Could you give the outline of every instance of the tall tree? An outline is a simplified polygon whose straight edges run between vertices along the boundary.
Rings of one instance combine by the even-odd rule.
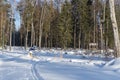
[[[109,0],[110,12],[111,19],[114,33],[114,38],[116,51],[117,55],[116,53],[116,57],[120,57],[120,45],[119,36],[117,23],[115,13],[115,5],[114,0]]]
[[[72,40],[72,30],[71,21],[72,23],[71,18],[71,11],[70,13],[71,9],[71,5],[70,2],[69,2],[66,0],[65,1],[65,2],[63,5],[62,3],[61,10],[58,26],[59,32],[59,40],[61,41],[59,41],[61,45],[60,46],[65,49],[65,47],[66,49],[68,45],[69,46]]]
[[[41,44],[43,32],[43,26],[46,13],[46,7],[47,3],[46,0],[43,2],[43,5],[41,11],[39,23],[39,47],[41,50]]]
[[[10,18],[9,13],[9,11],[11,7],[10,3],[9,5],[8,2],[5,0],[0,0],[0,32],[1,30],[0,35],[0,47],[1,45],[3,49],[4,47],[7,43],[9,37],[8,33],[9,35],[9,25],[8,25],[10,21],[9,18]]]
[[[77,41],[76,43],[77,39],[77,36],[78,38],[77,33],[79,33],[80,27],[80,13],[79,8],[80,4],[80,0],[73,0],[71,1],[72,7],[72,17],[73,31],[73,38],[74,36],[73,40],[74,44],[73,42],[73,47],[76,48],[77,47],[76,45]]]

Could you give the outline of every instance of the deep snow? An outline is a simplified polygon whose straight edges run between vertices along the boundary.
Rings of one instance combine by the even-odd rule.
[[[55,49],[50,50],[46,50],[44,49],[40,51],[34,51],[32,52],[33,56],[34,57],[32,57],[28,55],[29,51],[28,51],[17,49],[10,51],[4,50],[3,52],[1,49],[0,54],[0,80],[119,80],[120,78],[120,58],[116,59],[108,58],[107,60],[103,57],[99,56],[99,57],[87,55],[84,55],[84,53],[85,51],[80,50],[76,51],[83,55],[75,55],[73,54],[76,52],[72,51],[68,51],[54,50]],[[63,55],[63,58],[60,57],[60,56],[62,53]],[[64,53],[68,52],[65,55]]]

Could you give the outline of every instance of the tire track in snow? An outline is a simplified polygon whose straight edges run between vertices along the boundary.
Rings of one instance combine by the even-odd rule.
[[[35,62],[34,64],[33,62],[31,69],[32,75],[34,79],[35,80],[44,80],[40,75],[37,70],[36,66],[38,63],[39,62]]]

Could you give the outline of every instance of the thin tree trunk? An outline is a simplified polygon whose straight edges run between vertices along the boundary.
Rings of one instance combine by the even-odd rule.
[[[35,36],[34,23],[34,12],[36,4],[35,2],[34,5],[34,6],[32,14],[32,18],[31,22],[32,20],[31,32],[31,48],[34,44],[35,46]]]
[[[74,50],[76,47],[76,25],[74,28]]]
[[[48,37],[46,32],[45,39],[45,46],[47,49],[47,39]]]
[[[79,46],[78,44],[79,50],[81,47],[81,31],[82,31],[80,26],[79,37],[79,41],[78,42]]]
[[[94,4],[94,38],[93,42],[95,43],[96,42],[95,40],[96,34],[95,36],[96,32],[96,17],[95,6],[95,2]]]
[[[21,44],[22,47],[22,34],[20,34]]]
[[[49,41],[50,46],[48,47],[52,48],[53,46],[53,41],[51,40],[53,40],[51,28],[50,29],[50,34],[49,32],[50,38],[50,43]]]
[[[25,39],[25,50],[27,50],[28,44],[27,46],[28,40],[28,28],[26,28],[26,32]]]
[[[45,5],[46,7],[45,3],[42,9],[40,20],[40,21],[39,34],[39,49],[41,49],[41,43],[42,37],[43,25],[44,23],[43,22],[45,15]]]
[[[34,35],[34,30],[33,23],[33,19],[32,17],[32,21],[31,32],[31,46],[32,48],[33,44],[34,39],[33,41],[34,37],[33,39],[34,36],[33,33]]]
[[[89,49],[89,45],[91,38],[90,33],[92,32],[90,31],[89,30],[88,36],[88,40],[87,49]]]
[[[116,57],[120,57],[120,45],[119,36],[118,27],[115,14],[115,9],[114,0],[109,0],[110,12],[111,19],[113,28],[114,36],[115,47],[116,49],[116,55],[117,53]]]
[[[39,33],[39,49],[41,49],[41,45],[42,35],[42,24],[40,24]]]
[[[39,49],[41,49],[41,44],[42,32],[42,23],[43,11],[43,6],[42,8],[41,15],[39,25],[40,23],[39,32]]]
[[[100,31],[101,43],[100,42],[101,45],[100,47],[102,51],[103,48],[104,50],[103,45],[104,47],[103,35],[103,30],[102,26],[103,28],[102,23],[100,23]]]
[[[4,42],[5,43],[4,41],[5,40],[4,37],[5,32],[4,34],[5,29],[6,17],[6,12],[4,12],[3,15],[4,17],[2,30],[2,39],[3,37],[2,42],[2,49],[4,49],[4,44],[5,46]]]
[[[38,36],[36,32],[35,33],[35,45],[38,46]]]
[[[27,18],[25,18],[26,22],[24,25],[25,31],[25,41],[24,46],[25,44],[25,50],[27,50],[28,44],[28,27]],[[26,27],[25,28],[25,26],[26,26]]]
[[[12,31],[13,27],[12,29],[13,25],[13,20],[11,18],[11,22],[10,31],[10,43],[9,41],[10,45],[9,50],[11,51],[12,39]],[[11,10],[11,14],[13,18],[13,14]]]
[[[1,36],[0,34],[1,38],[0,46],[2,46],[2,30],[3,18],[2,20],[3,16],[2,9],[1,10],[1,16],[0,14],[1,18],[0,23],[1,28],[0,26],[1,30],[0,28],[1,34],[0,32]]]
[[[107,23],[106,28],[105,34],[106,32],[105,41],[105,48],[107,52],[108,43],[108,39],[107,35],[108,31],[108,21],[107,21],[106,25]]]

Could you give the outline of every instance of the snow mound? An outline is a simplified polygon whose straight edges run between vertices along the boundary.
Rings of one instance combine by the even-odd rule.
[[[117,69],[120,69],[120,58],[116,58],[118,59],[114,59],[105,64],[105,67],[109,67]]]

